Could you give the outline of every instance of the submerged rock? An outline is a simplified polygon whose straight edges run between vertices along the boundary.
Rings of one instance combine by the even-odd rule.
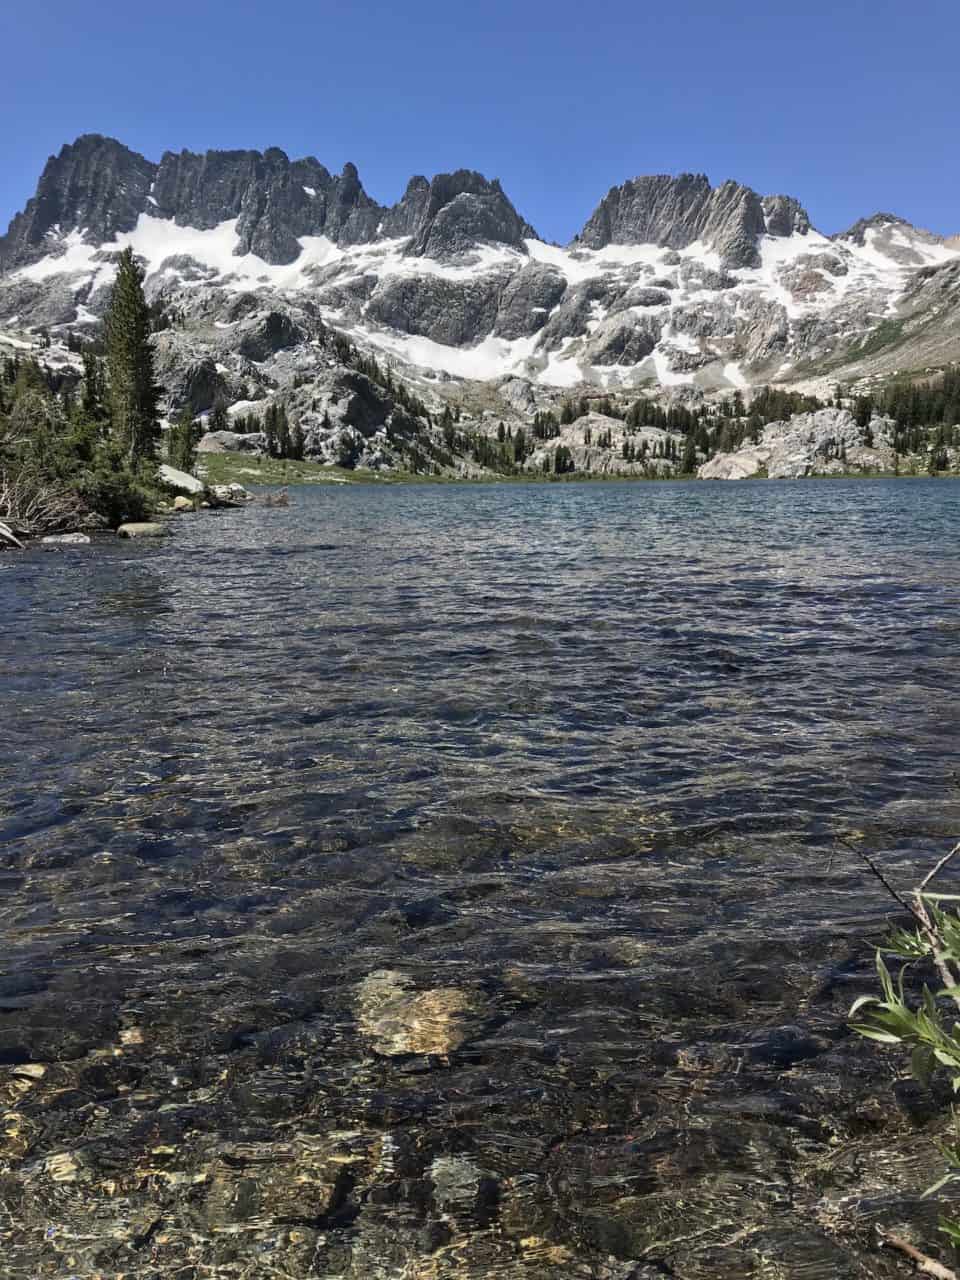
[[[118,527],[117,534],[122,538],[154,538],[166,535],[168,531],[165,525],[155,522],[129,522]]]
[[[63,534],[46,536],[41,539],[42,544],[55,545],[87,545],[91,543],[90,537],[84,533],[76,532]]]
[[[406,1055],[449,1055],[461,1046],[476,1028],[484,1013],[484,1003],[474,994],[461,988],[437,988],[416,992],[408,976],[394,970],[382,970],[372,973],[360,983],[356,1004],[360,1031],[375,1052],[386,1057]]]

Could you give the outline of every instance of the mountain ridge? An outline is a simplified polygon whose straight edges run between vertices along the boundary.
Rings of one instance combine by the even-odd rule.
[[[29,330],[94,325],[105,312],[115,257],[128,244],[144,265],[148,297],[160,314],[177,316],[206,372],[200,380],[212,395],[229,396],[253,380],[267,384],[299,359],[301,377],[310,376],[309,344],[320,323],[430,379],[520,379],[539,387],[655,388],[695,395],[834,374],[837,368],[879,373],[950,356],[955,344],[953,316],[960,314],[954,279],[960,246],[888,213],[875,214],[828,238],[816,229],[800,199],[786,194],[764,195],[731,179],[714,188],[705,174],[645,175],[610,188],[567,247],[544,243],[496,180],[467,169],[410,179],[396,203],[383,206],[366,192],[355,164],[334,175],[313,156],[292,160],[282,150],[168,151],[155,163],[105,135],[87,133],[47,160],[34,194],[0,241],[0,325]],[[275,315],[266,344],[256,327]],[[936,315],[942,333],[932,342],[928,322]],[[160,347],[177,348],[174,337],[159,337]]]
[[[82,200],[92,168],[98,171],[94,191],[101,199],[110,190],[119,204],[107,211],[95,203],[85,211],[92,233],[102,241],[132,229],[138,213],[151,213],[202,228],[231,216],[241,217],[241,245],[272,262],[293,261],[297,251],[289,236],[316,234],[329,228],[338,243],[363,243],[376,236],[420,234],[425,252],[430,236],[412,225],[411,213],[428,204],[434,216],[459,193],[501,202],[518,220],[504,242],[539,237],[510,201],[499,180],[468,169],[410,178],[400,199],[391,205],[382,205],[365,191],[356,165],[348,160],[336,176],[312,154],[292,160],[282,148],[166,151],[154,162],[112,136],[86,132],[47,158],[35,193],[12,219],[0,241],[0,270],[8,272],[42,255],[45,233],[64,219],[63,196]],[[715,187],[704,173],[636,175],[610,187],[579,230],[565,244],[600,248],[605,244],[653,243],[680,248],[704,234],[730,240],[729,265],[748,266],[755,260],[743,236],[784,235],[816,228],[799,199],[784,193],[764,195],[731,177]],[[881,222],[894,223],[925,231],[900,215],[878,211],[829,236],[846,240]],[[275,222],[279,212],[293,225],[257,236],[255,225],[259,219]],[[244,206],[244,191],[267,188],[268,201],[258,209]],[[285,210],[269,207],[281,191],[289,196]],[[640,208],[623,217],[623,206],[631,199],[635,206],[640,193]],[[486,230],[495,237],[498,228],[488,221]],[[925,232],[945,242],[955,237]],[[202,186],[212,188],[201,197],[198,193]],[[612,204],[620,216],[611,219]]]

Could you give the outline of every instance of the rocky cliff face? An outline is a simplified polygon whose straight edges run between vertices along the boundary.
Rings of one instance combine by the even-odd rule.
[[[523,239],[536,233],[515,211],[499,184],[471,171],[412,179],[402,200],[390,209],[380,205],[365,193],[356,167],[349,162],[337,177],[312,157],[291,161],[281,149],[166,153],[156,165],[112,139],[87,134],[47,161],[37,192],[0,241],[0,263],[6,272],[23,267],[57,250],[56,238],[72,230],[81,233],[84,243],[99,245],[135,228],[141,215],[172,221],[176,226],[210,230],[229,220],[237,220],[236,255],[252,253],[271,265],[291,263],[300,255],[302,237],[325,236],[337,245],[354,246],[397,237],[410,237],[410,255],[442,258],[481,243],[505,244],[523,252]]]
[[[87,134],[74,143],[65,145],[57,156],[48,158],[34,195],[11,223],[6,236],[0,238],[0,269],[7,272],[58,251],[60,234],[82,227],[90,244],[110,241],[119,233],[133,230],[146,205],[157,166],[113,139]]]
[[[811,224],[804,210],[793,198],[776,196],[764,200],[749,188],[729,180],[715,190],[705,175],[682,174],[678,177],[660,175],[637,178],[611,190],[588,221],[579,238],[580,243],[595,250],[614,244],[631,245],[649,244],[681,250],[699,241],[719,254],[723,265],[737,269],[760,266],[759,239],[766,234],[777,236],[805,234]]]
[[[168,152],[155,164],[111,139],[87,134],[48,160],[35,193],[0,242],[0,331],[94,326],[105,311],[117,252],[129,244],[144,264],[148,297],[185,332],[197,392],[221,394],[234,366],[260,371],[276,357],[272,338],[248,334],[248,316],[274,314],[305,349],[312,324],[321,321],[431,377],[491,380],[512,375],[546,387],[593,386],[606,391],[656,384],[698,393],[823,376],[831,381],[948,361],[960,357],[960,246],[881,213],[830,239],[816,231],[800,202],[786,194],[762,196],[736,181],[713,187],[704,175],[638,177],[611,190],[567,249],[541,242],[498,184],[471,170],[411,179],[399,202],[386,208],[368,196],[352,163],[335,175],[314,158],[291,160],[281,151]]]
[[[736,480],[762,476],[772,479],[798,479],[813,475],[829,475],[855,471],[892,471],[896,464],[893,446],[895,422],[886,418],[875,418],[865,427],[861,427],[846,408],[825,408],[815,412],[796,414],[789,420],[770,423],[763,430],[758,441],[734,452],[718,454],[699,468],[700,479]]]

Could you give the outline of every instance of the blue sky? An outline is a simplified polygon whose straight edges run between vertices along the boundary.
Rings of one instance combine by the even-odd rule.
[[[280,146],[291,156],[314,154],[333,171],[354,160],[369,193],[386,204],[400,197],[408,176],[466,166],[499,178],[522,214],[548,239],[569,240],[610,186],[641,173],[703,171],[716,183],[731,176],[764,192],[787,192],[803,200],[817,226],[829,233],[881,208],[941,232],[960,233],[960,107],[956,89],[960,20],[958,0],[814,0],[785,4],[762,0],[631,0],[491,0],[467,5],[436,0],[311,1],[165,0],[137,7],[111,0],[47,0],[32,5],[4,4],[0,13],[0,120],[0,228],[26,202],[48,155],[82,132],[110,133],[155,160],[165,149]]]

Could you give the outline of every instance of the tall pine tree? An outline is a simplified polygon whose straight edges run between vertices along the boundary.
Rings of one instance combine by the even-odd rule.
[[[110,306],[106,319],[106,355],[109,386],[108,391],[112,430],[132,470],[154,460],[159,435],[157,416],[158,389],[155,382],[152,349],[149,342],[150,316],[143,292],[143,273],[128,246],[120,255]]]

